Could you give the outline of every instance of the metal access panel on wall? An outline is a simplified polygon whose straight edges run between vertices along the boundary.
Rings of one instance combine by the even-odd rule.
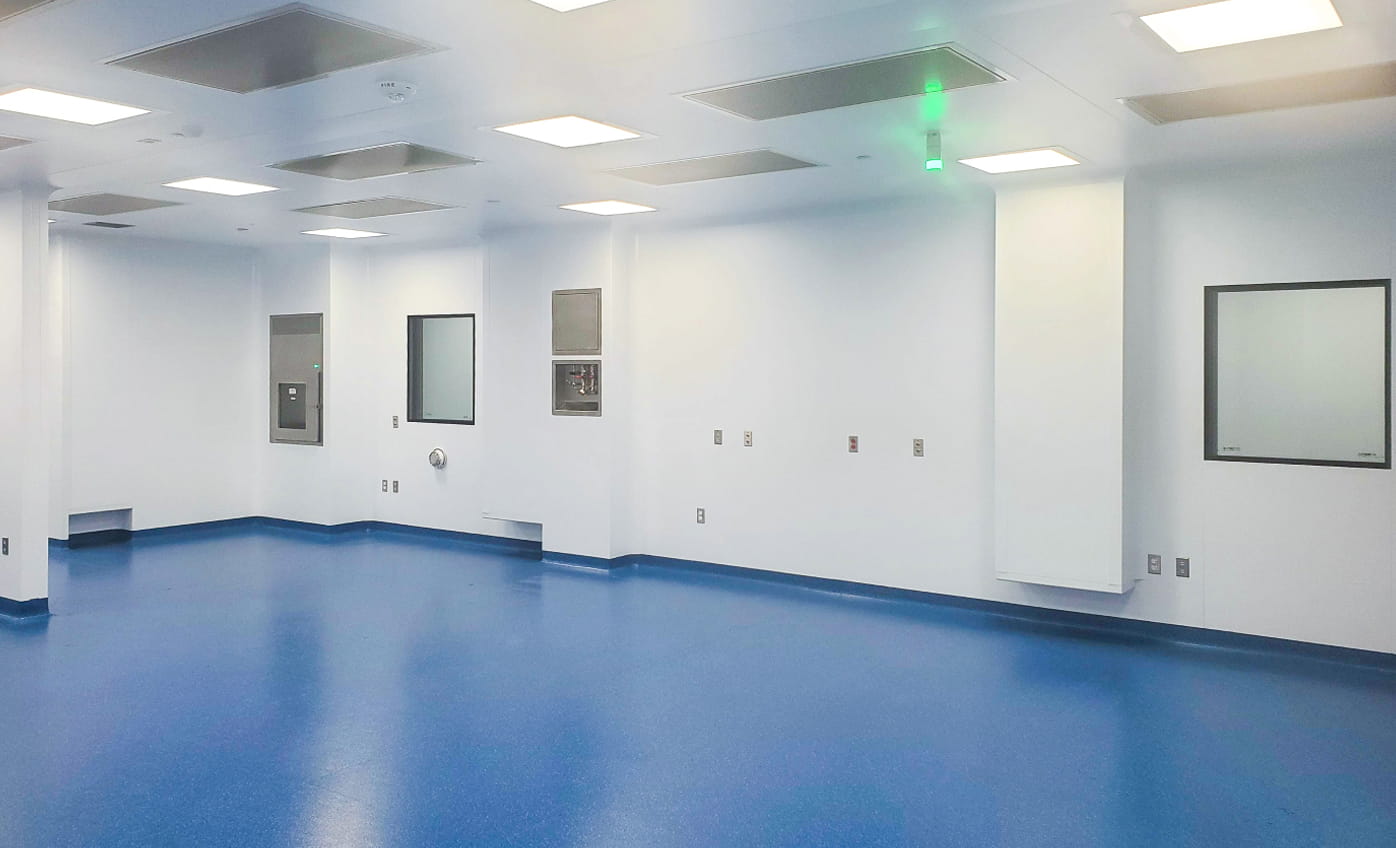
[[[323,414],[323,316],[319,314],[270,316],[270,441],[275,443],[322,445]]]
[[[553,414],[561,416],[602,416],[601,362],[597,361],[554,361],[553,366]]]
[[[581,289],[555,291],[552,295],[553,341],[553,355],[600,355],[602,351],[602,289]]]

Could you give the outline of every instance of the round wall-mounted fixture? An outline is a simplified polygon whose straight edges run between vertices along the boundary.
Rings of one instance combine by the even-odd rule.
[[[430,453],[428,459],[433,468],[440,469],[445,468],[447,461],[447,457],[445,451],[440,448],[435,448]]]

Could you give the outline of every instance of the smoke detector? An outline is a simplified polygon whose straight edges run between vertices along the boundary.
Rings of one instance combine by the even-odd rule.
[[[386,99],[395,104],[404,103],[414,98],[418,92],[418,86],[412,83],[397,81],[384,81],[379,83],[379,91]]]

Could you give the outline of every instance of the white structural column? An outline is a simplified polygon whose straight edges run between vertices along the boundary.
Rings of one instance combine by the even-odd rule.
[[[56,425],[45,371],[52,365],[46,340],[56,329],[50,307],[47,272],[48,244],[47,205],[50,191],[46,186],[0,192],[0,398],[0,537],[8,538],[8,555],[0,555],[0,614],[45,612],[48,593],[48,539],[51,441]]]
[[[1117,182],[1041,188],[1001,193],[998,198],[996,245],[995,480],[996,571],[999,578],[1034,584],[1113,593],[1126,592],[1134,583],[1124,580],[1123,533],[1124,185]]]

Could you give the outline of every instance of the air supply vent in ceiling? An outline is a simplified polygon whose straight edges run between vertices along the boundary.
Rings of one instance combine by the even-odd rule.
[[[243,94],[272,88],[285,87],[315,80],[343,70],[434,52],[436,46],[336,16],[297,3],[251,20],[114,60],[108,64],[148,74]]]
[[[100,193],[49,202],[49,210],[102,217],[183,205],[178,203],[114,194]]]
[[[121,223],[109,222],[88,222],[83,225],[87,226],[106,229],[122,229],[133,228],[135,225]]]
[[[415,173],[478,164],[480,160],[456,155],[405,142],[387,144],[282,162],[269,166],[276,169],[346,181]]]
[[[657,186],[713,180],[814,167],[819,167],[813,163],[791,157],[769,150],[750,151],[615,169],[607,172],[613,175]]]
[[[687,98],[754,120],[765,120],[843,107],[940,92],[1004,81],[1005,77],[968,58],[952,46],[944,45],[901,54],[686,94]]]
[[[383,197],[303,208],[295,210],[303,213],[350,219],[363,219],[451,209],[455,207],[396,197]]]
[[[30,144],[30,140],[16,138],[10,137],[0,136],[0,151],[6,150]]]
[[[0,21],[4,20],[47,4],[54,0],[0,0]]]
[[[1396,96],[1396,62],[1192,91],[1125,98],[1121,102],[1154,124],[1167,124],[1190,120],[1364,100]]]

